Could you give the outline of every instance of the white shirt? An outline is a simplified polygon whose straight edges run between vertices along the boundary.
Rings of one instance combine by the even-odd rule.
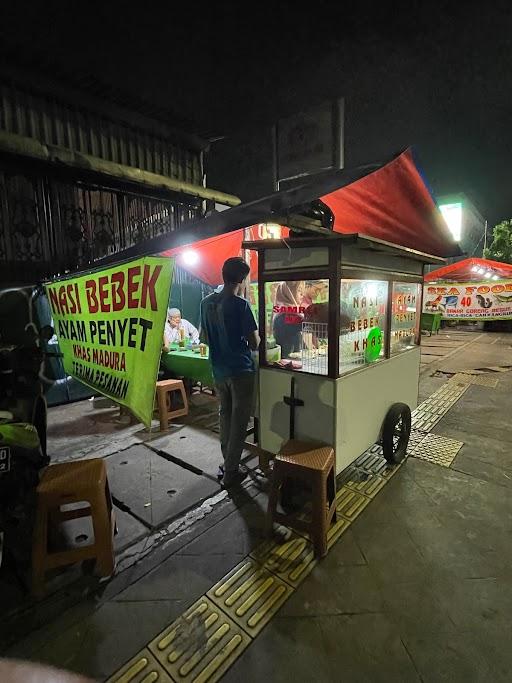
[[[167,347],[173,343],[177,343],[181,340],[180,329],[184,329],[184,339],[190,339],[193,344],[199,343],[199,332],[190,322],[182,318],[179,327],[172,327],[167,319],[164,332],[164,342]]]

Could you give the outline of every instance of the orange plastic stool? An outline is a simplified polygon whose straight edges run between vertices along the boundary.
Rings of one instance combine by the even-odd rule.
[[[183,416],[188,415],[189,410],[187,397],[183,381],[181,380],[168,379],[160,381],[156,383],[156,395],[158,407],[160,424],[160,431],[168,430],[169,420]],[[184,407],[173,410],[171,406],[171,394],[176,391],[180,392]]]
[[[96,560],[96,573],[105,578],[113,574],[115,566],[113,538],[116,528],[105,463],[102,459],[91,459],[49,466],[44,472],[37,488],[37,508],[32,548],[32,591],[36,596],[44,594],[44,578],[47,570],[83,561],[92,558]],[[48,550],[49,526],[63,521],[92,516],[94,532],[94,543],[86,547],[54,552]],[[86,502],[87,506],[74,509],[61,510],[62,506]]]
[[[335,497],[336,493],[335,462],[334,449],[329,446],[318,446],[314,444],[291,439],[284,445],[274,461],[274,467],[269,496],[267,515],[267,534],[272,534],[274,520],[279,521],[286,525],[299,531],[305,531],[310,534],[314,545],[316,555],[323,558],[327,553],[327,532],[330,524],[336,521],[336,506]],[[285,514],[277,512],[277,506],[281,487],[285,480],[290,478],[301,480],[310,486],[312,493],[312,512],[311,521],[305,521],[292,514]]]

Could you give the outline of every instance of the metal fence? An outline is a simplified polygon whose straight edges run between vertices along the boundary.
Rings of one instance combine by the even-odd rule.
[[[93,260],[118,251],[139,241],[178,229],[183,223],[201,216],[201,205],[192,205],[114,189],[103,188],[69,180],[60,180],[44,175],[30,175],[6,168],[0,171],[0,282],[26,282],[85,266]]]

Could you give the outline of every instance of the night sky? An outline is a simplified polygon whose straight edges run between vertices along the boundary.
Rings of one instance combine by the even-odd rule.
[[[124,3],[72,3],[53,2],[2,4],[0,33],[6,53],[73,80],[86,75],[171,112],[198,133],[211,137],[226,135],[242,126],[267,124],[280,117],[332,97],[346,97],[345,166],[383,160],[408,145],[415,145],[430,184],[436,193],[466,192],[490,223],[512,216],[512,12],[504,1],[483,3],[409,2],[382,3],[308,3],[308,10],[297,10],[298,3],[255,4],[210,3],[205,10],[199,2],[177,10],[178,3],[140,3],[137,11]]]

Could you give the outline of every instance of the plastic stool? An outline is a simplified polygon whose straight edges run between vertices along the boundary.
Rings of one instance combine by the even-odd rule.
[[[160,423],[160,430],[163,431],[168,429],[169,420],[183,416],[188,415],[189,410],[188,405],[188,401],[183,381],[174,379],[169,379],[156,382],[156,395],[158,407]],[[171,404],[171,394],[176,391],[180,391],[184,407],[173,410]]]
[[[286,525],[299,531],[307,531],[311,536],[317,556],[324,557],[327,553],[327,532],[330,524],[336,521],[335,497],[336,493],[335,466],[334,449],[329,446],[318,446],[314,444],[295,440],[290,440],[284,445],[274,461],[274,467],[269,496],[267,515],[267,535],[272,533],[274,521],[279,521]],[[294,515],[276,512],[281,487],[285,480],[290,478],[303,481],[311,487],[312,497],[312,514],[310,522],[299,519]]]
[[[96,560],[96,573],[104,577],[112,576],[115,566],[113,544],[113,536],[116,530],[115,520],[108,483],[105,462],[101,459],[91,459],[61,464],[51,465],[43,472],[41,480],[37,488],[37,507],[32,548],[32,591],[36,596],[44,594],[44,578],[47,570],[93,558]],[[49,526],[55,523],[89,516],[92,517],[94,532],[94,543],[86,547],[54,552],[49,552],[48,547]],[[63,506],[87,501],[88,506],[73,509],[61,510]]]

